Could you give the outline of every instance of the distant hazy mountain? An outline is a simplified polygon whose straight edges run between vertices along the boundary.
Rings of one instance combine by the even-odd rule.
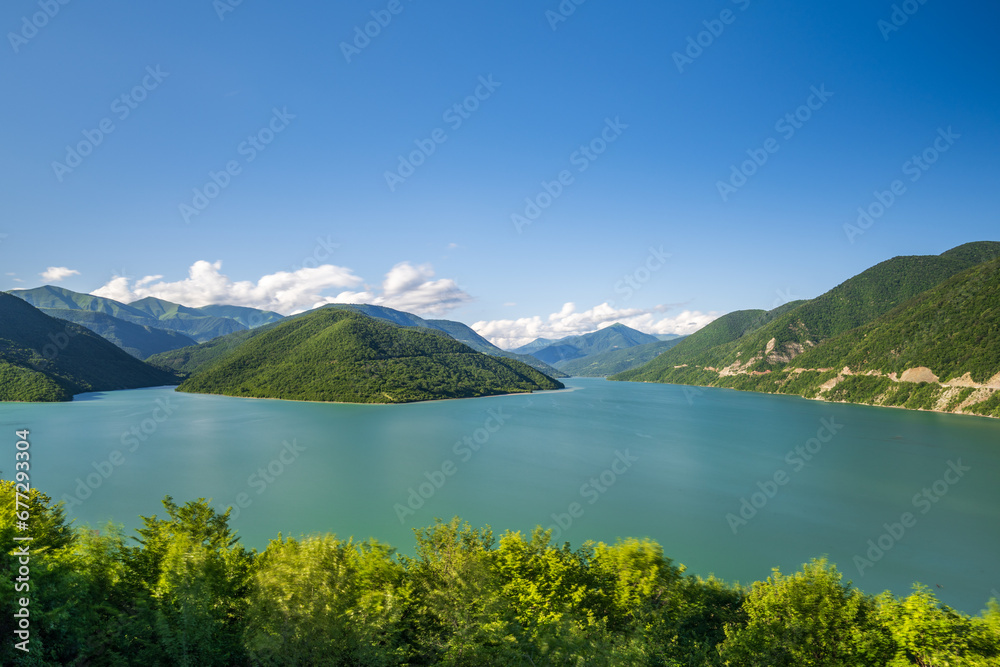
[[[177,332],[132,323],[112,316],[102,312],[83,310],[55,309],[43,308],[39,310],[50,316],[75,323],[86,327],[138,359],[145,359],[152,355],[197,344],[193,339]]]
[[[74,323],[50,317],[24,301],[5,293],[0,293],[0,401],[68,401],[77,393],[176,384],[175,376],[141,362],[87,328]]]
[[[224,305],[208,305],[193,309],[209,316],[232,319],[251,329],[275,322],[281,321],[285,317],[278,313],[247,307]]]
[[[129,323],[181,333],[200,343],[219,336],[281,320],[282,316],[276,313],[250,308],[224,305],[193,308],[150,297],[126,304],[114,300],[75,292],[54,285],[25,290],[12,290],[10,293],[39,308],[57,310],[74,310],[104,313]]]
[[[568,337],[552,341],[546,346],[538,347],[530,353],[534,357],[557,368],[567,362],[594,354],[641,345],[659,341],[657,337],[637,331],[619,323],[612,325],[587,334]],[[516,350],[521,351],[536,344],[543,339],[539,339],[534,342]]]
[[[843,401],[1000,415],[1000,312],[1000,243],[983,242],[964,245],[937,256],[909,256],[890,259],[848,280],[816,299],[787,305],[773,311],[737,311],[719,319],[643,366],[614,376],[610,379],[693,384],[793,394]]]
[[[247,326],[233,319],[207,314],[199,310],[152,297],[147,297],[131,303],[127,305],[144,313],[156,322],[160,328],[166,328],[186,334],[200,342],[248,328]]]
[[[488,355],[513,359],[520,361],[551,377],[557,378],[568,377],[565,373],[547,364],[528,354],[519,354],[504,350],[494,345],[463,323],[445,320],[428,320],[429,324],[447,333],[453,338],[470,346],[475,350]]]
[[[519,354],[529,355],[536,351],[549,346],[557,342],[555,339],[538,338],[527,344],[511,350],[509,351]]]
[[[667,340],[657,341],[627,348],[598,353],[570,361],[560,363],[560,370],[570,376],[577,377],[604,377],[642,366],[678,344],[684,340],[684,336],[678,336]]]
[[[562,384],[517,361],[484,355],[442,333],[425,327],[404,327],[351,310],[322,308],[269,326],[185,381],[178,390],[235,396],[363,403],[391,403],[482,396],[561,388]]]

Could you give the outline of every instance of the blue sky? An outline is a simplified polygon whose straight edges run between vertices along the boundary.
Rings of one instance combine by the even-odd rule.
[[[965,242],[997,238],[1000,59],[995,37],[1000,7],[980,2],[840,2],[562,2],[538,2],[432,3],[423,0],[271,3],[185,0],[159,5],[13,0],[0,9],[0,67],[3,205],[0,290],[48,283],[125,299],[151,294],[193,305],[223,301],[293,312],[326,300],[370,301],[462,321],[504,344],[591,330],[618,320],[648,331],[689,331],[722,313],[816,295],[894,255],[938,253]],[[898,194],[861,234],[844,231],[896,181]],[[511,221],[539,197],[548,206],[527,225]],[[755,155],[751,176],[718,186]],[[412,175],[398,163],[424,146]],[[66,150],[81,143],[86,154],[74,168]],[[926,151],[933,164],[911,163]],[[213,199],[197,200],[206,184]]]

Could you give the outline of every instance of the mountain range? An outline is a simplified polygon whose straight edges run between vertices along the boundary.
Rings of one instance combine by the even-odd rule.
[[[558,364],[559,370],[573,377],[605,377],[632,369],[644,365],[668,350],[674,347],[684,340],[686,336],[677,336],[673,338],[638,345],[621,349],[616,349],[592,354]]]
[[[511,351],[501,350],[461,322],[430,320],[381,306],[331,304],[290,318],[257,309],[222,305],[192,308],[149,297],[129,304],[50,286],[0,295],[0,400],[67,400],[77,392],[183,383],[182,390],[248,396],[377,402],[400,402],[527,391],[560,386],[555,375],[608,376],[613,380],[689,384],[798,395],[817,399],[1000,416],[1000,255],[1000,242],[980,242],[963,245],[938,255],[896,257],[872,267],[814,299],[790,302],[774,309],[733,311],[689,336],[664,340],[617,323],[592,333],[555,340],[543,338]]]
[[[791,303],[770,311],[736,311],[718,319],[645,365],[613,376],[609,379],[713,386],[798,395],[829,400],[1000,416],[1000,300],[1000,242],[969,243],[935,256],[903,256],[884,261],[812,300]]]
[[[193,308],[150,297],[127,304],[107,298],[74,292],[63,288],[49,285],[27,290],[12,290],[10,294],[19,297],[48,314],[66,319],[70,317],[81,318],[80,314],[70,314],[74,311],[102,313],[125,322],[155,329],[176,332],[196,342],[203,342],[219,336],[281,320],[283,316],[277,313],[250,308],[231,306],[209,306]],[[178,347],[189,344],[186,340],[178,339],[174,343],[184,343]],[[147,342],[145,348],[153,344]]]
[[[531,355],[544,362],[555,365],[590,355],[660,341],[656,336],[638,331],[619,323],[615,323],[591,333],[566,337],[555,340],[540,338],[522,347],[516,348],[511,352]]]
[[[519,354],[528,355],[550,365],[568,376],[598,377],[620,372],[642,365],[675,345],[682,337],[675,334],[664,334],[654,335],[641,332],[620,323],[615,323],[591,333],[555,339],[540,338],[511,351]]]
[[[0,401],[67,401],[76,393],[138,388],[178,383],[178,378],[174,374],[152,367],[136,359],[85,327],[49,316],[22,300],[0,292]]]

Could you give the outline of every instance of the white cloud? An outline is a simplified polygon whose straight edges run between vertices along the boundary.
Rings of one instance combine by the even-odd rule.
[[[659,306],[649,309],[631,308],[617,309],[605,302],[588,310],[577,313],[575,304],[567,302],[559,312],[550,314],[547,318],[537,316],[508,320],[479,321],[473,324],[472,328],[501,348],[509,349],[526,344],[540,337],[553,339],[589,333],[618,322],[635,329],[652,334],[667,333],[690,334],[718,318],[721,314],[686,310],[670,316],[667,312],[674,309],[670,306]]]
[[[299,269],[293,272],[284,271],[263,276],[257,281],[233,281],[221,272],[222,263],[199,260],[190,267],[187,279],[165,283],[159,275],[146,276],[132,283],[127,277],[117,276],[91,294],[128,303],[146,297],[155,297],[193,307],[215,304],[246,306],[276,311],[285,314],[306,309],[322,297],[324,290],[356,287],[363,281],[346,268],[330,265]]]
[[[136,283],[136,286],[144,286],[150,283],[158,280],[162,280],[164,276],[160,275],[153,275],[151,276],[147,276],[143,278]]]
[[[370,289],[363,292],[345,292],[333,297],[329,297],[313,305],[318,306],[327,303],[365,303],[384,306],[420,315],[441,315],[472,300],[471,296],[460,288],[454,280],[448,279],[432,280],[434,272],[430,265],[414,266],[407,262],[396,264],[385,276],[381,288],[381,294],[375,294]]]
[[[80,275],[79,271],[70,269],[66,267],[49,267],[39,275],[47,282],[58,282],[72,275]]]
[[[406,262],[395,265],[386,275],[380,291],[370,288],[350,269],[329,264],[266,275],[255,281],[233,281],[221,272],[222,263],[199,260],[190,267],[188,279],[166,283],[161,275],[150,275],[135,281],[123,276],[116,276],[91,294],[127,303],[146,297],[154,297],[192,307],[216,304],[247,306],[291,314],[329,303],[368,303],[386,306],[419,314],[434,314],[443,313],[471,300],[469,295],[448,279],[432,280],[434,273],[430,265],[414,266]],[[330,290],[339,290],[335,296],[327,295]]]

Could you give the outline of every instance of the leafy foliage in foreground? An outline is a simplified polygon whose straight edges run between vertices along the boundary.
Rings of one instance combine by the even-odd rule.
[[[249,397],[361,403],[391,403],[484,396],[562,388],[562,384],[515,360],[485,356],[440,332],[401,327],[349,310],[322,309],[278,323],[242,343],[236,349],[180,385],[179,391]]]
[[[0,293],[0,401],[69,401],[76,393],[155,386],[178,383],[174,375],[144,364],[90,330],[76,324],[50,317],[22,300],[5,293]]]
[[[108,666],[146,665],[215,667],[300,665],[359,666],[524,666],[557,665],[681,667],[838,667],[959,665],[985,667],[1000,661],[1000,605],[972,618],[940,605],[928,588],[917,586],[909,597],[867,596],[843,581],[835,567],[819,559],[790,576],[779,573],[746,589],[687,575],[650,540],[627,539],[614,544],[555,545],[539,527],[530,537],[509,531],[496,540],[490,529],[474,529],[456,519],[417,531],[414,556],[400,556],[388,545],[322,536],[274,539],[261,554],[241,546],[228,526],[228,515],[219,515],[203,499],[180,505],[165,498],[166,517],[145,517],[137,538],[128,539],[113,525],[98,531],[68,528],[62,509],[42,493],[31,491],[30,653],[19,652],[9,640],[0,644],[0,664],[15,666],[79,665]],[[16,594],[13,590],[17,559],[7,547],[0,555],[0,636],[13,637]],[[10,545],[15,534],[12,482],[0,482],[0,543]]]

